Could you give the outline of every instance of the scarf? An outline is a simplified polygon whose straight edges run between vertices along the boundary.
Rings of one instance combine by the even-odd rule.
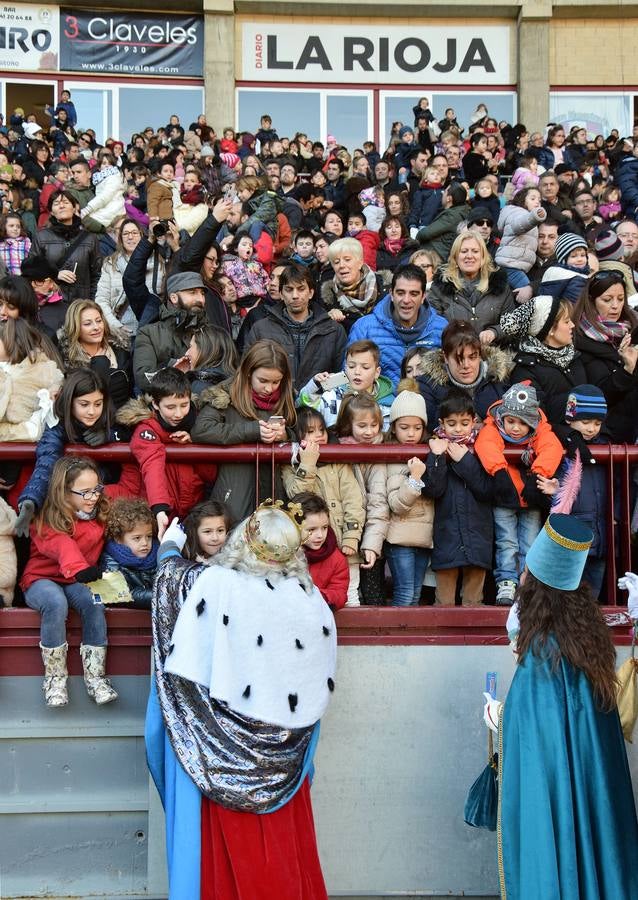
[[[71,224],[64,224],[60,222],[52,215],[50,215],[48,227],[56,234],[64,238],[65,241],[72,242],[79,234],[81,225],[81,221],[80,217],[74,214]]]
[[[279,403],[281,398],[281,389],[279,387],[267,397],[262,397],[254,391],[251,391],[252,403],[257,409],[265,411],[271,411],[275,409]]]
[[[613,322],[613,321],[604,320],[598,315],[594,324],[584,317],[580,321],[579,326],[583,334],[597,342],[607,342],[617,347],[624,337],[630,330],[630,326],[628,322],[624,321]]]
[[[36,296],[38,303],[39,307],[49,304],[57,303],[63,300],[63,295],[57,290],[47,294],[36,292]]]
[[[87,368],[91,366],[92,360],[102,357],[108,359],[109,369],[118,369],[116,357],[112,347],[108,344],[103,345],[98,353],[91,357],[78,342],[74,346],[69,345],[67,349],[66,356],[70,367],[77,368]]]
[[[541,358],[544,361],[562,370],[566,370],[571,364],[576,354],[575,348],[573,343],[561,348],[552,348],[532,336],[528,336],[521,341],[519,349],[523,352],[530,353]]]
[[[469,449],[473,448],[475,442],[478,435],[478,430],[473,426],[470,435],[455,437],[448,435],[442,425],[438,425],[434,430],[433,434],[437,437],[459,445],[467,447]]]
[[[304,545],[303,548],[308,564],[310,564],[323,561],[331,555],[337,547],[337,542],[335,534],[332,528],[328,527],[326,538],[322,546],[316,550],[310,548]]]
[[[125,567],[147,571],[154,570],[157,566],[157,553],[159,546],[158,540],[154,539],[150,550],[146,557],[140,558],[134,555],[128,547],[113,540],[108,540],[104,549],[106,553],[116,560],[120,565]]]
[[[399,254],[403,248],[404,244],[404,238],[397,238],[393,239],[387,238],[383,242],[383,246],[389,253],[395,256]]]
[[[337,275],[333,280],[333,288],[339,307],[346,312],[356,311],[362,313],[368,312],[377,298],[377,287],[376,276],[365,263],[361,271],[361,276],[357,282],[350,286],[345,286],[338,282]]]
[[[81,521],[91,521],[95,519],[97,515],[98,505],[97,502],[95,506],[91,512],[87,512],[82,510],[76,510],[75,513],[76,518]]]
[[[487,361],[482,360],[479,367],[479,373],[477,379],[471,383],[462,383],[454,379],[450,372],[448,365],[445,362],[445,368],[450,382],[457,388],[467,391],[472,395],[475,390],[487,376],[488,365]]]
[[[154,414],[163,429],[168,433],[173,433],[179,431],[185,431],[190,432],[195,423],[197,414],[194,405],[191,403],[189,411],[183,419],[176,425],[169,425],[162,417],[157,410],[154,410]]]
[[[114,175],[121,176],[121,173],[117,166],[108,166],[93,174],[91,179],[94,186],[96,186],[109,177]]]

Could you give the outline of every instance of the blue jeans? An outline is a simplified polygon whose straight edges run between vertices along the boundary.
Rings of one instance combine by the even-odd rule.
[[[495,507],[493,513],[495,532],[495,567],[494,576],[497,584],[502,581],[509,580],[518,584],[520,574],[524,568],[526,555],[541,527],[541,514],[539,510],[526,508],[514,509]]]
[[[417,605],[420,599],[423,582],[432,550],[418,547],[405,547],[386,543],[384,554],[388,562],[393,581],[393,596],[391,606],[408,606]]]
[[[45,647],[57,647],[66,642],[66,622],[69,606],[79,612],[82,622],[82,644],[93,646],[107,646],[107,631],[103,604],[94,604],[92,593],[87,586],[77,582],[67,585],[62,585],[47,579],[42,579],[35,582],[25,592],[25,599],[28,606],[42,614],[40,643]]]
[[[527,276],[523,271],[509,267],[503,267],[506,273],[509,286],[514,289],[516,289],[529,286],[530,282]]]

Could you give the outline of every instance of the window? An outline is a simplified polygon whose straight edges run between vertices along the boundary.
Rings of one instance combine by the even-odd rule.
[[[374,140],[374,134],[371,124],[369,112],[369,94],[348,94],[339,95],[328,94],[326,99],[327,109],[327,122],[326,135],[320,136],[324,144],[328,133],[334,135],[338,143],[348,147],[351,153],[356,147],[361,147],[363,142],[367,140]]]
[[[119,136],[126,144],[130,139],[131,135],[142,130],[149,125],[156,129],[167,124],[171,115],[175,114],[179,116],[181,126],[187,131],[188,127],[204,110],[204,97],[203,88],[195,87],[174,88],[167,85],[144,87],[119,87]]]
[[[633,121],[632,112],[632,95],[610,94],[599,92],[589,94],[556,92],[550,94],[550,120],[562,123],[568,131],[573,124],[583,125],[592,137],[599,133],[607,136],[613,127],[619,129],[621,135],[631,134]]]
[[[69,85],[72,100],[75,106],[77,114],[77,128],[92,128],[96,133],[97,142],[103,144],[108,137],[112,136],[112,104],[111,89],[89,88],[81,88]]]
[[[319,91],[298,91],[285,89],[261,90],[242,88],[237,90],[237,122],[239,131],[247,131],[254,134],[259,130],[261,115],[270,114],[274,128],[278,135],[293,138],[297,132],[304,132],[312,139],[318,139],[321,133],[321,108]]]

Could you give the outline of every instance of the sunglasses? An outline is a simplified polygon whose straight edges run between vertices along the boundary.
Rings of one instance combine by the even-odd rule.
[[[481,226],[488,226],[492,227],[494,223],[490,220],[486,219],[481,219],[473,222],[473,224]]]
[[[609,281],[613,283],[624,283],[624,278],[623,274],[616,270],[604,270],[596,272],[591,279],[591,283],[598,283],[606,281]]]

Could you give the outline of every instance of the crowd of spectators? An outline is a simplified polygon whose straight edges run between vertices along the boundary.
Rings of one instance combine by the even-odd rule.
[[[42,650],[62,647],[67,605],[80,610],[88,650],[106,643],[102,606],[93,602],[108,573],[124,576],[116,600],[146,609],[150,604],[157,540],[175,515],[185,523],[189,558],[207,561],[218,551],[229,528],[272,493],[271,472],[261,471],[261,484],[247,463],[167,461],[167,445],[291,444],[291,462],[276,473],[276,499],[297,501],[304,519],[305,549],[313,574],[331,606],[421,602],[424,579],[431,577],[437,605],[511,604],[530,544],[552,506],[583,518],[596,534],[585,575],[597,595],[603,590],[609,509],[605,474],[592,458],[591,444],[636,441],[638,334],[638,136],[597,135],[551,122],[542,134],[492,118],[484,106],[461,128],[452,109],[431,111],[425,98],[393,126],[388,147],[345,148],[330,134],[325,144],[300,133],[283,137],[266,114],[255,133],[215,132],[202,115],[186,129],[175,114],[164,128],[147,127],[124,141],[97,142],[93,129],[79,129],[71,95],[65,91],[46,128],[17,108],[0,133],[0,441],[34,442],[35,462],[0,461],[0,553],[10,575],[0,585],[5,605],[24,602],[43,614]],[[402,463],[336,464],[320,460],[327,442],[378,444],[409,444]],[[64,455],[68,443],[98,447],[128,441],[133,460],[120,465]],[[98,662],[93,690],[97,703],[113,699]],[[50,683],[50,706],[65,700]],[[510,447],[523,451],[515,462],[504,451]],[[496,592],[484,591],[493,571]]]

